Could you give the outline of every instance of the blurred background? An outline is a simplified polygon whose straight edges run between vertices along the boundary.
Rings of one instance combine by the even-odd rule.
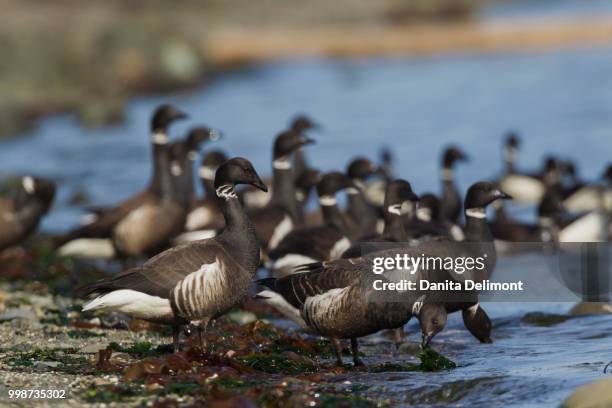
[[[471,161],[456,172],[463,190],[476,179],[492,177],[501,170],[501,140],[507,131],[514,130],[524,137],[518,160],[520,168],[539,169],[544,153],[575,159],[582,178],[596,179],[610,156],[608,148],[612,126],[612,3],[604,0],[425,0],[257,1],[186,0],[171,2],[156,0],[120,1],[61,0],[57,1],[0,0],[0,169],[2,176],[29,172],[53,178],[60,183],[58,200],[42,228],[62,231],[79,222],[81,204],[114,204],[143,186],[149,173],[148,119],[157,103],[170,101],[191,114],[192,120],[172,128],[174,137],[182,136],[188,127],[200,123],[223,130],[228,137],[217,147],[250,158],[264,175],[270,172],[271,139],[299,112],[310,115],[325,127],[311,153],[313,165],[323,169],[344,168],[352,155],[363,154],[375,159],[382,145],[394,149],[397,173],[410,180],[420,192],[439,189],[438,161],[442,147],[452,142],[470,153]]]

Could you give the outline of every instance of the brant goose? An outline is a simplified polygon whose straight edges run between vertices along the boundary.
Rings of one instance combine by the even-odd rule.
[[[269,203],[274,193],[274,186],[271,180],[263,180],[270,185],[270,195],[249,186],[243,189],[239,192],[239,196],[246,208],[251,209],[264,207]],[[297,116],[292,122],[288,130],[296,133],[307,138],[306,132],[311,129],[320,129],[320,126],[305,116]],[[293,169],[294,179],[298,180],[308,168],[304,156],[302,149],[298,148],[293,153]]]
[[[173,326],[174,350],[178,351],[180,326],[190,322],[197,325],[202,347],[204,347],[202,334],[211,319],[219,317],[241,300],[246,293],[259,263],[260,250],[254,228],[240,203],[234,190],[236,184],[249,184],[266,191],[265,186],[249,161],[243,158],[234,158],[221,165],[216,173],[215,182],[216,194],[220,199],[226,227],[217,237],[183,244],[165,251],[150,259],[141,266],[79,288],[80,295],[99,294],[83,307],[83,311],[116,311],[141,319]]]
[[[223,218],[220,210],[219,201],[215,194],[214,183],[214,176],[218,167],[228,159],[222,151],[214,150],[207,153],[204,157],[200,166],[198,174],[202,184],[205,193],[203,197],[193,202],[191,209],[187,216],[186,223],[186,232],[176,237],[174,241],[178,243],[213,237],[224,225]]]
[[[21,179],[21,184],[18,189],[14,200],[8,200],[4,202],[0,211],[0,250],[19,244],[33,232],[35,231],[41,219],[49,210],[55,195],[55,183],[49,180],[30,176],[26,176]]]
[[[356,187],[346,189],[348,201],[347,210],[345,214],[351,235],[358,238],[371,237],[376,235],[382,231],[382,226],[383,222],[381,218],[382,215],[380,211],[366,200],[365,195],[366,181],[371,176],[382,172],[380,168],[366,158],[360,157],[351,161],[347,168],[347,175],[352,180]]]
[[[427,296],[415,291],[406,291],[389,299],[380,298],[373,288],[373,280],[377,279],[377,275],[372,274],[371,263],[366,258],[343,259],[311,265],[312,271],[299,273],[280,278],[267,278],[256,282],[270,289],[259,293],[258,297],[275,307],[289,318],[293,318],[298,313],[310,330],[330,338],[339,366],[343,365],[338,339],[350,339],[355,367],[365,365],[359,356],[357,339],[385,329],[403,327],[414,315],[420,320],[423,336],[423,345],[427,346],[432,337],[442,330],[446,322],[446,311],[443,305],[426,301]],[[278,301],[269,295],[270,291],[277,293],[284,299],[284,303]]]
[[[466,154],[456,147],[452,146],[445,149],[442,158],[442,167],[441,171],[442,185],[442,193],[441,204],[439,212],[440,220],[445,221],[456,222],[461,212],[461,197],[454,182],[454,168],[456,163],[460,161],[466,161],[468,158]]]
[[[384,177],[374,179],[365,184],[364,194],[369,203],[378,208],[383,208],[386,189],[386,184],[393,179],[393,156],[389,148],[385,147],[380,150],[380,174]]]
[[[292,273],[294,267],[303,264],[326,260],[339,258],[344,251],[350,246],[351,242],[347,235],[347,225],[337,204],[335,195],[340,191],[350,188],[355,188],[355,184],[346,176],[339,172],[329,172],[323,176],[317,187],[320,205],[323,213],[324,223],[318,226],[306,226],[294,229],[285,236],[275,248],[271,249],[268,255],[269,259],[267,266],[272,273],[278,276],[284,276]]]
[[[504,145],[503,152],[504,159],[506,166],[505,172],[499,181],[500,188],[512,196],[515,202],[525,204],[536,204],[540,202],[545,194],[547,185],[555,184],[558,180],[559,176],[559,169],[557,160],[551,157],[546,158],[544,164],[543,169],[537,173],[526,173],[518,171],[515,164],[516,155],[520,147],[520,141],[519,136],[515,133],[510,133],[506,138]]]
[[[436,235],[435,231],[437,231],[437,235],[448,237],[456,241],[463,241],[465,238],[462,228],[458,224],[447,221],[441,221],[439,213],[440,207],[440,199],[435,194],[427,192],[421,195],[419,200],[418,207],[416,211],[416,219],[421,223],[426,223],[429,227],[434,229],[434,235]]]
[[[272,197],[266,207],[251,209],[246,210],[254,224],[264,253],[271,249],[275,248],[278,244],[296,225],[300,225],[302,221],[302,215],[295,196],[295,180],[291,166],[291,155],[302,146],[314,143],[313,140],[293,131],[286,131],[279,134],[276,138],[273,149],[273,162]]]
[[[371,243],[382,242],[395,242],[401,245],[407,245],[408,239],[404,225],[404,218],[409,206],[414,202],[418,200],[418,196],[414,193],[409,182],[405,180],[399,179],[387,184],[385,199],[383,210],[384,218],[384,226],[383,235],[366,241]],[[355,258],[364,255],[363,241],[354,244],[350,247],[342,254],[342,258]]]
[[[110,238],[86,239],[81,238],[68,242],[57,250],[60,255],[84,258],[107,259],[118,255],[124,258],[137,258],[154,254],[165,248],[171,239],[183,230],[186,213],[186,198],[183,191],[178,190],[187,183],[178,183],[185,173],[181,165],[187,161],[187,149],[184,140],[173,144],[173,152],[171,152],[166,139],[158,135],[155,141],[156,147],[156,184],[159,186],[153,189],[134,207],[122,217],[112,226]],[[172,153],[180,156],[173,160]],[[104,220],[105,216],[98,221]]]
[[[151,121],[151,142],[153,154],[153,167],[151,179],[148,187],[144,190],[110,209],[104,210],[95,217],[94,221],[75,229],[62,237],[56,239],[57,247],[79,238],[107,238],[111,236],[116,225],[131,212],[145,203],[152,200],[161,193],[162,186],[160,180],[163,172],[161,159],[167,149],[168,137],[167,133],[169,125],[177,120],[187,118],[186,114],[169,105],[162,105],[156,109]],[[75,242],[70,246],[87,246],[86,242],[81,243]]]
[[[569,215],[563,204],[562,198],[558,190],[554,188],[549,188],[538,208],[539,222],[540,226],[551,234],[553,242],[600,242],[608,240],[608,220],[605,213],[600,210],[590,211],[579,214],[573,216]]]
[[[415,281],[425,280],[432,282],[458,281],[468,279],[481,282],[490,278],[496,263],[496,253],[491,233],[486,220],[486,207],[498,199],[511,198],[492,183],[486,182],[479,182],[472,185],[468,190],[465,201],[466,226],[465,231],[467,243],[459,243],[442,239],[427,241],[416,247],[403,246],[375,252],[362,257],[304,265],[297,270],[311,274],[321,274],[325,276],[345,276],[345,282],[361,281],[362,283],[381,275],[372,274],[372,263],[374,257],[392,258],[405,255],[415,258],[423,257],[440,258],[484,258],[482,269],[467,269],[461,274],[442,268],[427,269],[422,266],[409,273],[404,270],[392,271],[394,280],[403,279]],[[482,342],[490,342],[490,321],[486,313],[478,303],[478,293],[474,291],[437,291],[426,293],[430,303],[443,303],[448,313],[469,310],[463,314],[464,322],[469,331]],[[343,286],[335,286],[336,291],[327,293],[323,300],[331,306],[334,302],[347,302],[345,290]],[[401,309],[402,303],[394,303],[395,314]],[[378,292],[380,296],[388,296],[387,293]],[[284,297],[292,304],[292,300],[288,296]],[[404,326],[399,324],[389,329]],[[309,319],[302,313],[307,323]],[[375,302],[370,298],[370,304]]]
[[[290,129],[300,134],[304,135],[310,130],[320,130],[321,126],[306,115],[297,115],[292,121],[290,125]],[[295,151],[293,161],[294,169],[294,173],[296,177],[296,181],[305,171],[307,171],[309,168],[302,150],[300,149]]]
[[[564,173],[567,177],[570,185],[562,190],[563,205],[566,210],[570,212],[579,212],[605,209],[607,212],[612,211],[612,192],[606,190],[606,186],[600,183],[587,183],[580,181],[575,164],[570,161],[565,161],[563,164]],[[602,180],[605,184],[605,170]]]

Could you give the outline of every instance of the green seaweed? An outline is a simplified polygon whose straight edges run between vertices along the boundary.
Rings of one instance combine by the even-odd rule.
[[[112,342],[107,346],[111,349],[116,352],[121,352],[130,354],[136,356],[140,358],[149,357],[155,357],[164,355],[168,353],[168,350],[166,346],[158,346],[154,348],[151,343],[147,341],[137,342],[127,347],[122,346],[116,342]]]
[[[449,359],[444,356],[431,348],[427,348],[418,355],[418,357],[421,361],[418,367],[420,371],[430,372],[453,369],[457,367],[456,363]]]
[[[282,355],[276,354],[257,354],[253,353],[239,358],[239,360],[256,370],[268,373],[298,373],[311,372],[315,371],[316,366],[305,361],[307,360],[299,361],[289,359]]]
[[[26,351],[11,350],[9,354],[1,358],[0,361],[12,367],[31,368],[35,366],[37,362],[56,362],[61,363],[55,367],[49,367],[49,370],[71,374],[77,374],[82,372],[82,370],[88,366],[88,362],[85,357],[73,355],[78,351],[74,348],[54,348],[52,349],[37,349]]]
[[[88,330],[83,329],[80,329],[76,330],[68,330],[67,335],[71,338],[80,339],[96,337],[102,337],[106,336],[102,333],[98,333]]]

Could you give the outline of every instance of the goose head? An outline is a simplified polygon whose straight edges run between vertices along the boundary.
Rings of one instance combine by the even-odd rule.
[[[356,188],[356,186],[350,178],[344,174],[336,171],[332,171],[325,174],[321,179],[317,185],[317,192],[320,198],[323,199],[328,197],[333,199],[337,193],[343,190],[350,188]]]
[[[347,175],[355,181],[363,181],[373,175],[382,174],[382,169],[368,159],[363,157],[359,157],[352,160],[349,164],[347,168]]]
[[[384,208],[390,213],[398,215],[401,215],[405,213],[407,209],[411,208],[418,202],[419,198],[413,191],[409,182],[402,179],[398,179],[388,183],[385,194]]]
[[[284,159],[288,159],[292,153],[303,146],[314,143],[314,140],[307,137],[298,132],[291,130],[285,131],[279,134],[276,138],[273,149],[273,156],[275,160]]]
[[[169,125],[175,121],[178,120],[187,118],[188,116],[173,106],[168,104],[165,104],[158,107],[154,113],[151,122],[151,129],[154,133],[159,132],[165,133]]]
[[[462,161],[467,161],[469,156],[456,146],[450,146],[445,149],[442,157],[442,161],[443,167],[448,169],[453,168],[456,163]]]
[[[226,155],[222,151],[218,150],[211,150],[206,153],[203,158],[198,173],[201,178],[207,180],[214,180],[215,176],[215,173],[219,166],[228,160]]]
[[[237,157],[229,160],[222,164],[216,171],[214,184],[216,189],[223,186],[233,186],[241,184],[246,184],[251,185],[265,192],[269,191],[249,160],[241,157]]]
[[[209,128],[207,127],[201,126],[190,129],[187,135],[186,140],[187,147],[190,152],[197,152],[201,144],[208,142],[213,142],[217,141],[223,137],[222,133],[218,130]]]
[[[307,116],[302,114],[295,117],[292,121],[290,127],[294,131],[300,133],[310,130],[318,130],[322,128],[318,123],[314,122],[311,118]]]
[[[296,198],[298,202],[302,202],[306,201],[311,190],[316,187],[321,179],[321,175],[319,170],[310,168],[302,172],[295,182],[296,192]]]
[[[424,303],[419,312],[419,321],[422,333],[422,340],[421,345],[422,349],[427,348],[431,340],[440,332],[444,329],[447,319],[447,311],[442,303]]]
[[[466,210],[473,209],[480,209],[484,210],[488,205],[499,199],[511,199],[512,197],[501,190],[493,183],[484,181],[482,181],[474,184],[469,188],[466,196],[464,206]]]

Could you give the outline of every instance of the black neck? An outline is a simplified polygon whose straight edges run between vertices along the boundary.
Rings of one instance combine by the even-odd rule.
[[[158,130],[154,130],[151,136],[152,160],[153,165],[149,188],[154,194],[161,194],[162,189],[161,182],[162,175],[164,171],[162,162],[162,157],[167,150],[167,133],[166,129],[160,129]],[[162,139],[166,139],[164,143],[160,143]]]
[[[192,203],[195,198],[194,185],[194,168],[195,156],[193,159],[194,152],[189,152],[187,159],[185,161],[184,172],[185,192],[186,198],[188,203]]]
[[[477,209],[465,209],[466,226],[465,231],[466,241],[473,242],[493,242],[493,237],[486,219],[486,210],[482,208]],[[480,214],[484,214],[485,217],[478,217],[470,214],[474,211]]]
[[[347,194],[348,202],[348,206],[347,210],[349,214],[350,214],[357,219],[372,212],[372,207],[368,204],[363,195],[359,190],[354,192],[350,192]]]
[[[385,208],[384,218],[385,222],[384,229],[382,237],[383,239],[398,242],[404,242],[408,240],[407,236],[402,215],[390,213]]]
[[[243,209],[232,187],[231,189],[225,190],[226,197],[219,196],[220,205],[225,221],[225,228],[218,238],[226,245],[232,248],[233,253],[238,255],[233,258],[249,271],[255,271],[259,264],[260,259],[260,249],[254,227],[250,220]]]
[[[328,205],[322,205],[321,206],[323,217],[325,223],[336,228],[342,232],[346,232],[347,228],[343,217],[341,212],[336,204]]]
[[[171,172],[171,167],[170,152],[167,144],[155,144],[156,159],[157,179],[159,183],[159,191],[154,192],[163,198],[175,200],[179,202],[181,201],[179,190],[179,186],[175,183],[175,179]]]
[[[273,180],[272,182],[273,188],[271,201],[276,204],[279,204],[286,209],[294,222],[298,224],[301,217],[299,207],[295,198],[294,176],[291,167],[284,169],[273,168]]]

